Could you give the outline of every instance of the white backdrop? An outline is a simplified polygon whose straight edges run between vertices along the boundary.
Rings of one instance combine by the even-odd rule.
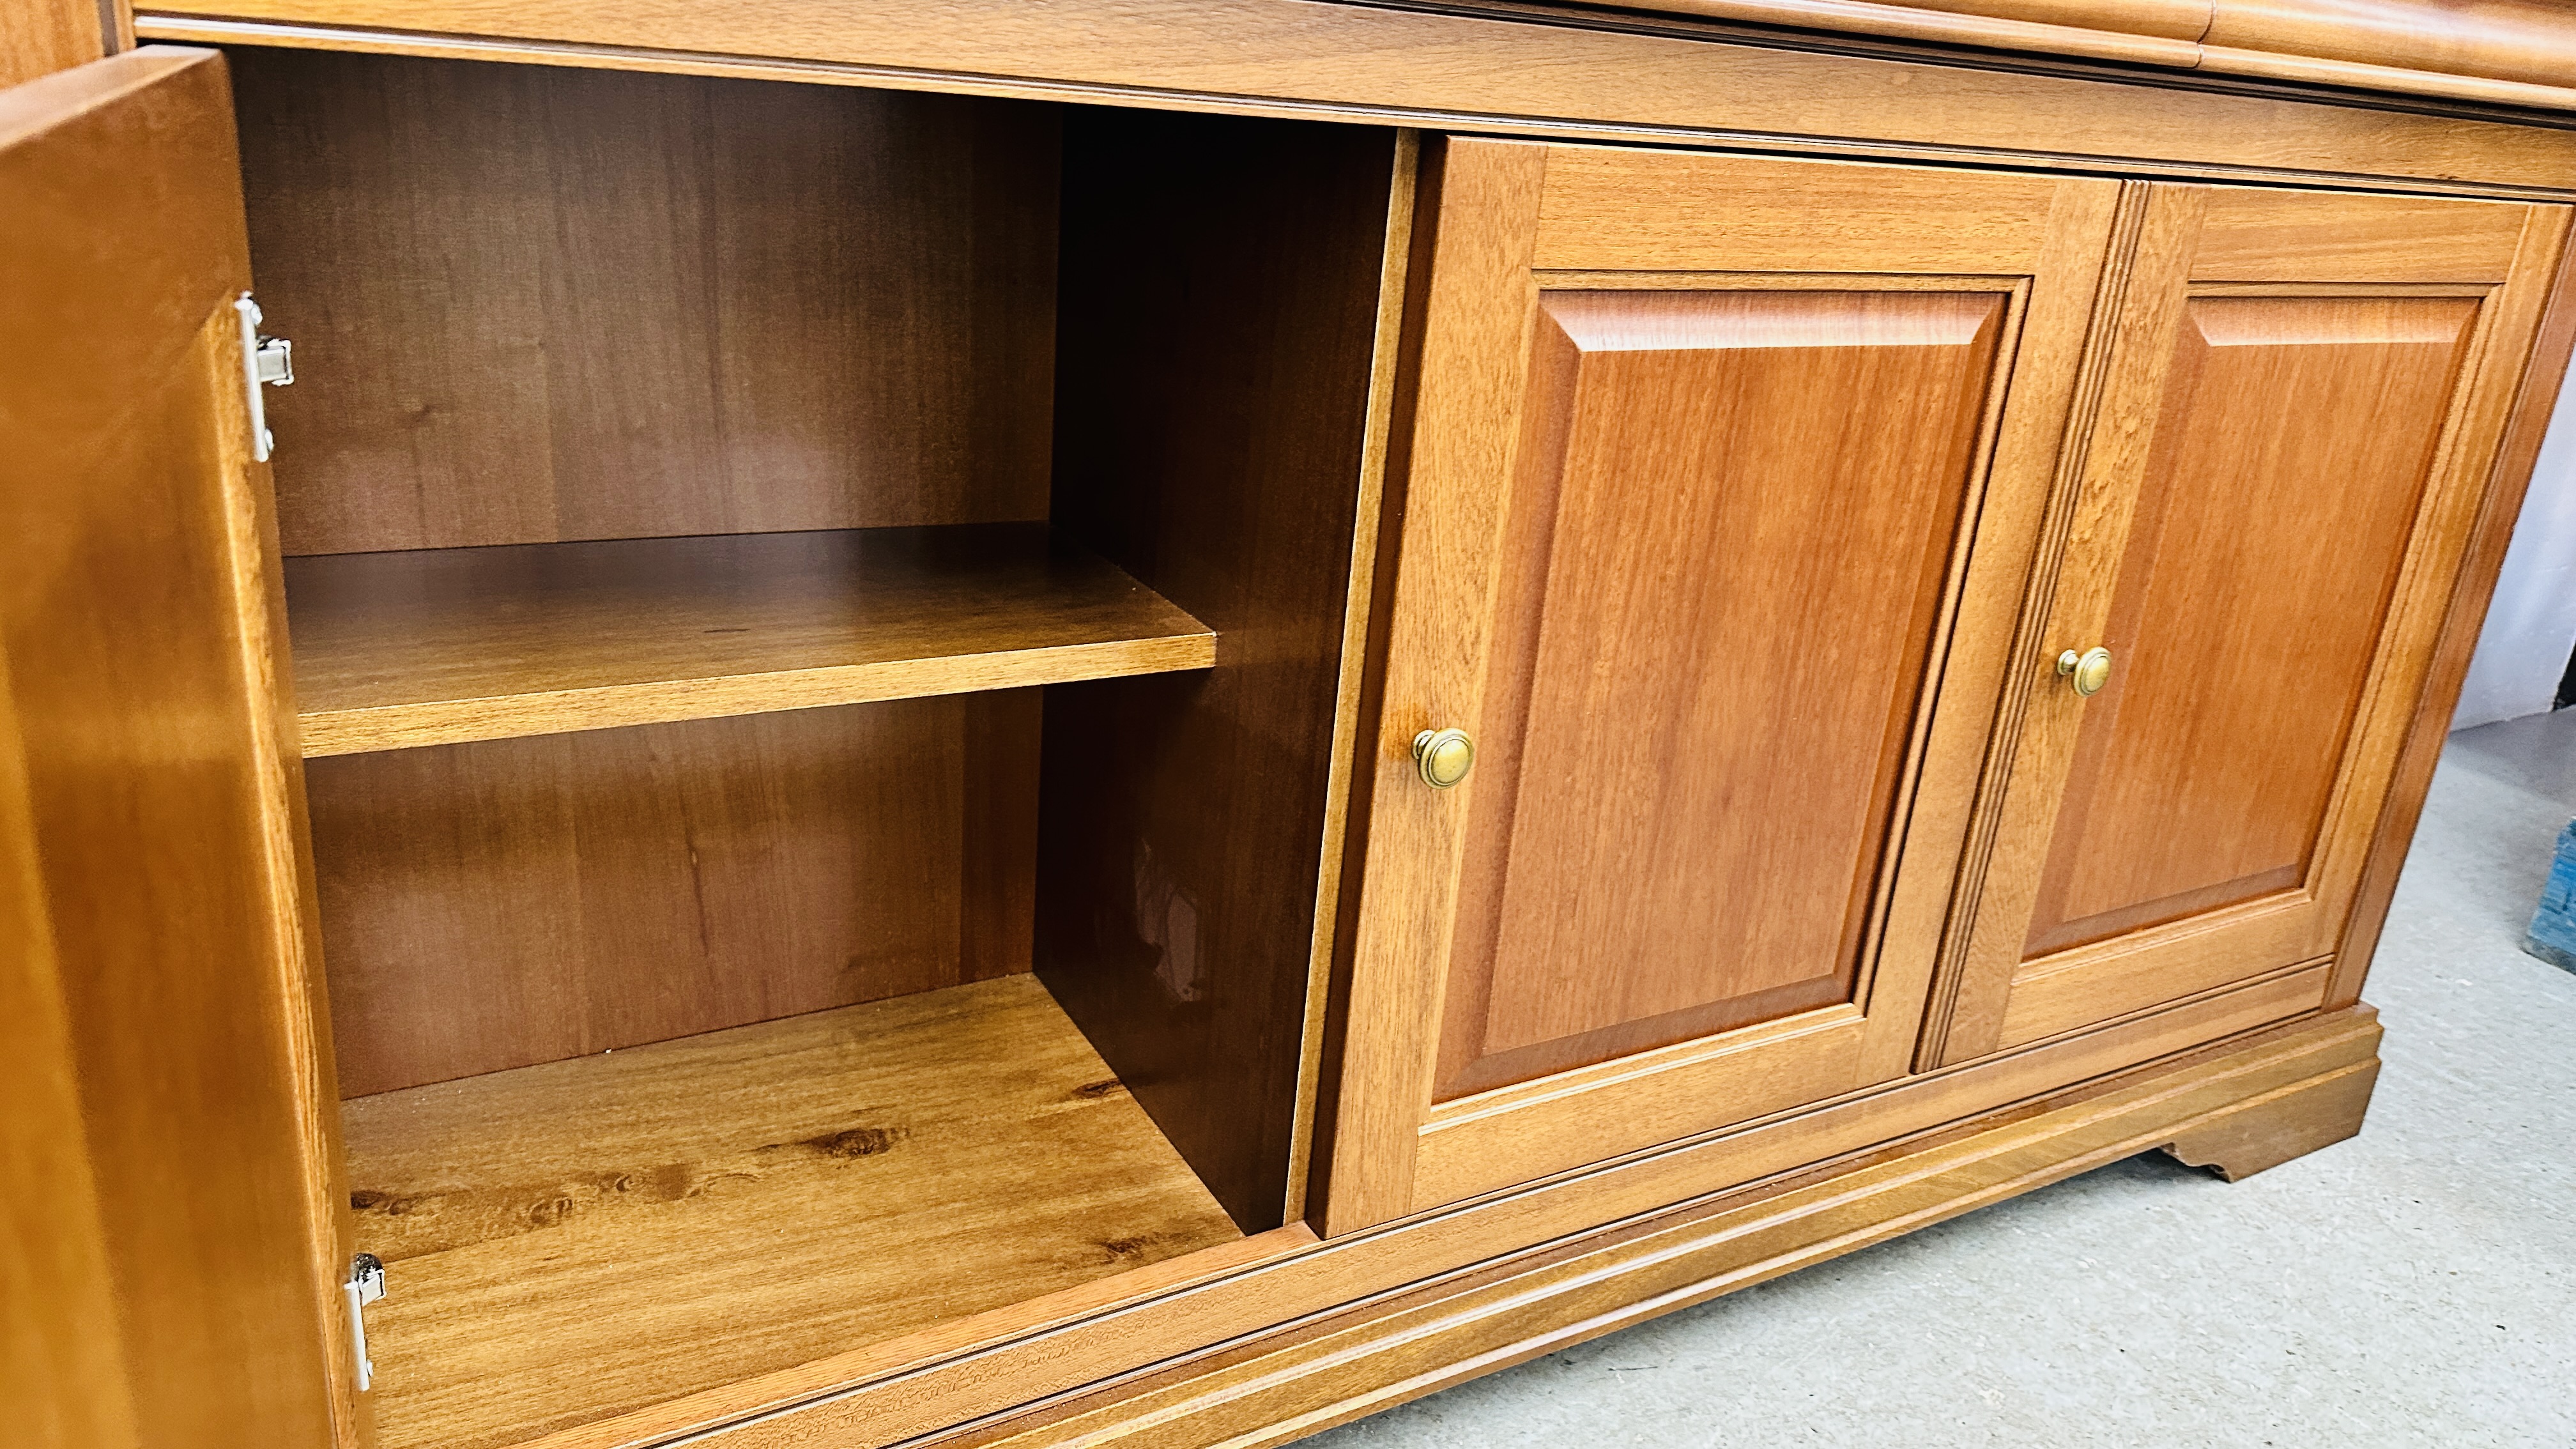
[[[2576,369],[2571,369],[2568,386],[2562,388],[2453,722],[2457,729],[2549,710],[2576,643],[2576,402]]]

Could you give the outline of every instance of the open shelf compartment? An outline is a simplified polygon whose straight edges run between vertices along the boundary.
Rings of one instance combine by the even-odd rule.
[[[342,1405],[372,1449],[561,1449],[686,1435],[809,1394],[1101,1310],[1227,1261],[1302,1214],[1343,783],[1362,671],[1342,646],[1368,607],[1374,450],[1400,289],[1385,286],[1405,152],[1392,130],[706,77],[298,50],[230,50],[258,300],[299,366],[268,407],[315,898],[354,1245],[387,1260],[387,1296],[366,1311],[375,1385]]]

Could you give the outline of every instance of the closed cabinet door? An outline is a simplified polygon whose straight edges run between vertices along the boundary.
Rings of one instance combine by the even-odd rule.
[[[1958,1062],[2210,993],[2242,991],[2273,1016],[2319,1006],[2479,505],[2567,225],[2564,207],[2156,183],[2133,188],[2127,213],[2137,233],[2102,371],[2098,415],[2079,422],[2080,489],[2064,508],[2033,631],[2007,693],[1990,854],[1964,871],[1954,978],[1926,1030],[1925,1065]]]
[[[1415,357],[1399,539],[1325,1216],[1338,1232],[1850,1091],[1909,1069],[1960,848],[2118,204],[2118,182],[1456,139],[1428,157],[1414,285]]]

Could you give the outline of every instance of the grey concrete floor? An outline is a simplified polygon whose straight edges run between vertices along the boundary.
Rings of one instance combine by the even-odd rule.
[[[1506,1446],[2161,1446],[2576,1446],[2576,977],[2518,950],[2557,833],[2576,812],[2576,709],[2457,734],[2447,749],[2366,992],[2383,1013],[2385,1068],[2362,1136],[2233,1185],[2156,1155],[2131,1159],[1886,1244],[1470,1383],[1305,1441],[1313,1449],[1502,1449]]]

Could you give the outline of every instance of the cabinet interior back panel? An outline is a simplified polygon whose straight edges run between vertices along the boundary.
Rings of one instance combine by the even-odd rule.
[[[1053,108],[1025,103],[735,80],[301,51],[232,51],[258,294],[272,332],[295,341],[297,380],[270,398],[283,550],[303,554],[715,533],[1030,520],[1045,517],[1051,408],[1059,126]]]
[[[1026,689],[342,756],[306,764],[335,1048],[343,1096],[352,1098],[1028,971],[1036,837],[1039,691]]]

